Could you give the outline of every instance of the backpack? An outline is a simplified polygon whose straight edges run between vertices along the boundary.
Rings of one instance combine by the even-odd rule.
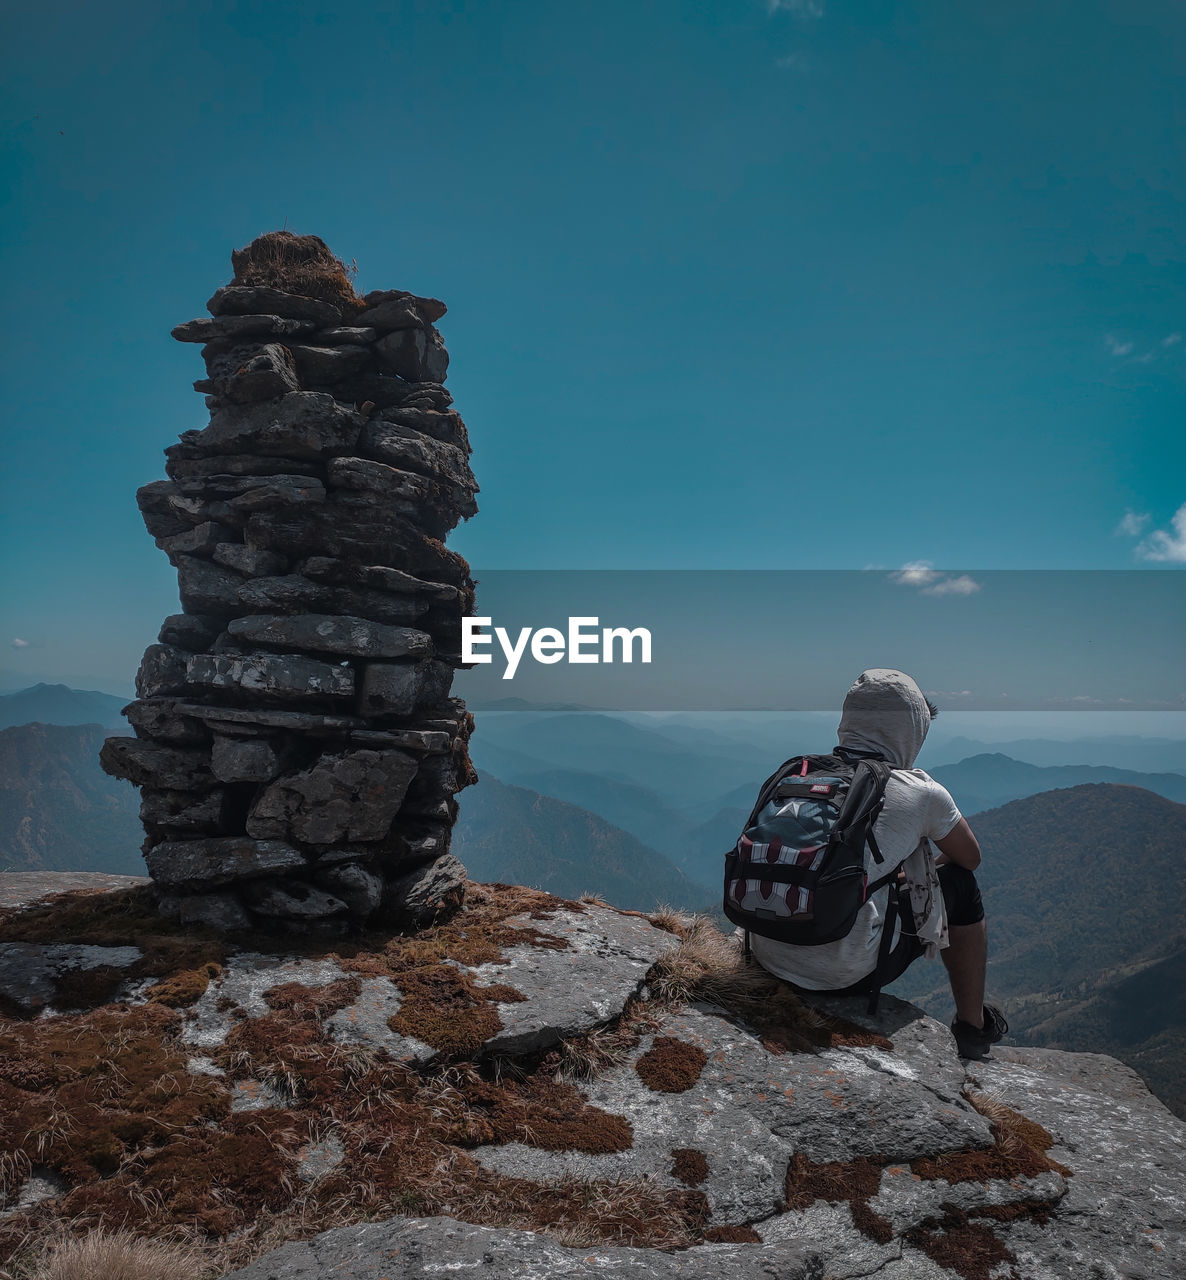
[[[865,867],[866,844],[879,868],[885,863],[873,830],[892,768],[883,758],[838,754],[792,757],[764,782],[738,843],[725,854],[723,911],[727,918],[744,930],[747,958],[750,933],[793,945],[812,946],[837,941],[849,933],[863,905],[873,893],[888,884],[889,898],[869,1004],[870,1013],[876,1013],[879,992],[888,964],[898,906],[897,865],[870,882]]]

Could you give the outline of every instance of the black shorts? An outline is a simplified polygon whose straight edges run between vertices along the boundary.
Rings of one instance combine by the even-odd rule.
[[[974,872],[950,863],[941,866],[937,869],[949,926],[963,926],[975,924],[985,918],[979,887]],[[913,919],[909,915],[909,896],[904,890],[899,897],[900,909],[908,916],[903,921],[903,927],[887,961],[887,970],[882,981],[882,986],[887,986],[901,976],[913,961],[923,954],[923,946],[917,940]],[[825,992],[815,991],[816,995],[849,995],[868,994],[872,989],[875,978],[871,975],[846,988]]]
[[[968,869],[949,863],[938,867],[938,875],[943,895],[949,926],[962,926],[975,924],[984,919],[985,914],[978,884],[974,873]]]

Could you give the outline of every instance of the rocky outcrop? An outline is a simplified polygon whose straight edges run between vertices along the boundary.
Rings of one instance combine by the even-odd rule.
[[[859,1000],[801,1000],[781,983],[745,966],[727,938],[686,924],[504,886],[475,886],[456,916],[416,935],[371,935],[356,944],[254,940],[250,950],[151,915],[143,888],[69,897],[0,917],[0,1003],[14,1015],[0,1023],[0,1143],[13,1151],[0,1188],[0,1265],[28,1238],[105,1216],[153,1236],[196,1224],[244,1258],[287,1234],[290,1241],[232,1274],[239,1280],[406,1280],[479,1267],[493,1276],[781,1277],[786,1280],[883,1276],[895,1280],[1048,1280],[1078,1274],[1101,1280],[1171,1280],[1186,1268],[1186,1130],[1126,1067],[1105,1056],[998,1047],[989,1062],[961,1063],[948,1030],[915,1007],[886,995],[874,1019]]]
[[[341,263],[315,238],[272,233],[233,255],[236,279],[209,299],[210,316],[177,326],[176,340],[202,344],[207,376],[194,384],[210,410],[210,423],[166,449],[166,479],[146,485],[136,495],[147,529],[177,569],[182,612],[166,619],[136,676],[137,700],[126,711],[136,737],[108,739],[100,756],[106,771],[140,786],[147,866],[174,915],[226,929],[257,927],[338,932],[364,922],[414,926],[458,905],[464,888],[464,869],[448,855],[458,790],[475,780],[466,749],[472,722],[462,702],[449,696],[453,670],[460,665],[460,621],[473,602],[468,564],[442,545],[447,532],[477,510],[467,431],[443,385],[449,360],[436,325],[445,304],[395,289],[356,296]]]

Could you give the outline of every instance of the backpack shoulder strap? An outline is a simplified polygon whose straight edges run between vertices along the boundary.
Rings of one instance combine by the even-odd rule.
[[[873,826],[883,806],[885,789],[894,768],[882,760],[864,758],[857,763],[852,784],[836,824],[837,838],[843,840],[859,840],[862,849],[867,842],[877,864],[882,864],[884,859],[873,833]]]

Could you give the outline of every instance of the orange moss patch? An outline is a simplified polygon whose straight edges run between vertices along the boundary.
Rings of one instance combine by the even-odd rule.
[[[699,1186],[707,1179],[709,1171],[707,1159],[699,1150],[687,1148],[672,1149],[673,1161],[671,1175],[688,1186]]]
[[[482,1141],[506,1142],[516,1141],[545,1150],[574,1150],[596,1155],[629,1150],[633,1144],[633,1130],[627,1119],[588,1105],[574,1086],[537,1076],[522,1082],[505,1080],[495,1083],[479,1080],[464,1086],[461,1091],[467,1105],[487,1120],[490,1136]]]
[[[325,1019],[347,1006],[357,999],[361,991],[361,980],[356,977],[347,977],[321,986],[313,987],[298,983],[284,983],[270,989],[263,994],[264,1002],[274,1011],[287,1011],[297,1018]]]
[[[176,1013],[157,1004],[128,1010],[112,1007],[84,1016],[64,1016],[34,1022],[0,1025],[0,1102],[0,1150],[22,1151],[30,1161],[61,1172],[71,1183],[89,1183],[113,1173],[125,1160],[163,1142],[179,1130],[208,1120],[221,1121],[229,1115],[229,1097],[223,1085],[209,1077],[192,1078],[186,1067],[187,1053],[175,1040],[181,1021]]]
[[[412,1037],[448,1055],[474,1054],[503,1027],[495,1004],[525,1000],[522,994],[507,986],[478,987],[470,973],[453,965],[442,964],[414,970],[400,976],[399,987],[403,1001],[398,1012],[388,1019],[388,1026],[396,1033]]]
[[[762,1243],[761,1238],[753,1228],[746,1226],[721,1226],[708,1229],[704,1234],[705,1243]]]
[[[847,1162],[814,1163],[798,1152],[790,1161],[786,1175],[785,1194],[788,1210],[805,1209],[819,1199],[832,1203],[848,1203],[857,1229],[880,1243],[886,1243],[893,1238],[892,1227],[888,1220],[872,1210],[867,1202],[879,1192],[883,1162],[860,1158]]]
[[[965,1280],[993,1280],[995,1269],[1002,1264],[1016,1262],[1015,1256],[988,1226],[970,1221],[966,1213],[946,1205],[942,1219],[930,1218],[906,1233],[904,1238],[941,1266],[955,1272]],[[1008,1275],[1019,1280],[1017,1271],[1012,1266]]]
[[[707,1061],[707,1054],[698,1046],[667,1036],[657,1036],[649,1049],[636,1062],[634,1070],[651,1091],[671,1093],[686,1092],[696,1084]]]
[[[210,981],[220,976],[222,971],[221,964],[211,961],[199,969],[184,970],[146,990],[145,997],[148,1001],[162,1004],[172,1008],[186,1008],[196,1003],[208,988]]]

